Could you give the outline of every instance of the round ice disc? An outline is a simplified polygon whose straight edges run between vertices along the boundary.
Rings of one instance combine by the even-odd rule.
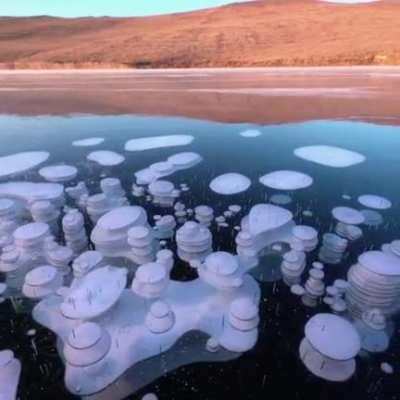
[[[348,360],[355,357],[359,351],[361,346],[359,336],[353,325],[345,319],[334,314],[320,313],[322,314],[317,314],[308,321],[305,327],[305,335],[313,347],[320,353],[334,360]]]

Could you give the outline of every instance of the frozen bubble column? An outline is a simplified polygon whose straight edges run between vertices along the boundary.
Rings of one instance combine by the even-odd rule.
[[[127,270],[119,267],[103,267],[94,269],[80,278],[74,280],[70,288],[64,288],[55,295],[48,296],[34,307],[33,316],[36,321],[54,331],[66,346],[84,350],[83,363],[79,363],[80,357],[66,357],[65,381],[67,387],[72,393],[82,396],[99,392],[115,380],[134,364],[168,350],[181,336],[190,331],[196,330],[204,332],[209,335],[215,345],[212,351],[218,351],[219,346],[238,352],[249,350],[255,344],[258,334],[258,305],[260,298],[260,291],[257,283],[240,265],[236,256],[227,253],[214,255],[205,266],[213,277],[202,278],[187,282],[169,280],[169,274],[173,261],[173,254],[168,249],[157,252],[157,262],[140,266],[137,270],[130,290],[126,289],[127,277]],[[107,331],[110,336],[111,344],[109,351],[94,351],[101,356],[90,359],[93,364],[87,362],[86,351],[92,354],[92,347]],[[76,328],[87,322],[95,322],[102,331],[101,336],[97,333],[99,329],[93,327],[94,333],[77,334]],[[73,335],[81,337],[74,343]]]
[[[153,196],[153,203],[161,206],[162,207],[172,207],[176,198],[176,193],[174,185],[172,182],[164,180],[157,180],[150,183],[148,188],[149,194]]]
[[[187,221],[176,233],[176,239],[178,250],[178,254],[179,258],[185,261],[198,260],[203,261],[212,250],[212,235],[208,228],[193,221]]]
[[[259,322],[258,307],[248,298],[239,298],[232,301],[227,318],[224,319],[224,326],[222,334],[219,340],[220,345],[231,351],[238,352],[242,352],[250,350],[256,344],[258,336],[258,326]]]
[[[167,271],[164,265],[156,262],[145,264],[138,268],[133,279],[131,288],[134,293],[143,298],[148,299],[154,299],[163,297],[166,291],[169,284],[169,271]]]
[[[291,248],[298,251],[309,252],[313,251],[318,245],[318,231],[314,228],[310,226],[304,225],[297,225],[292,230]]]
[[[83,277],[88,273],[93,270],[104,266],[104,258],[101,252],[90,250],[80,254],[73,262],[72,265],[73,275],[75,279],[79,279]]]
[[[0,199],[0,254],[4,247],[12,243],[12,233],[19,227],[20,221],[17,215],[17,205],[13,200],[9,199]]]
[[[201,279],[205,282],[219,290],[231,290],[240,287],[243,283],[244,268],[240,265],[238,257],[226,252],[218,251],[220,252],[214,252],[210,254],[205,258],[204,262],[199,265],[198,269],[198,273]]]
[[[242,253],[243,247],[247,248],[247,250],[254,249],[259,255],[262,250],[267,248],[275,243],[280,242],[291,243],[292,235],[292,230],[295,225],[292,213],[284,208],[270,204],[257,204],[251,208],[250,213],[242,219],[241,224],[242,229],[237,236],[236,242],[238,246],[238,254]],[[255,266],[250,264],[249,266]]]
[[[21,370],[21,365],[20,361],[15,358],[12,351],[8,349],[0,351],[0,399],[5,400],[15,400],[17,397],[17,391]]]
[[[17,290],[21,289],[23,284],[25,275],[32,269],[39,266],[47,263],[45,246],[46,240],[50,235],[50,230],[48,224],[34,222],[22,226],[16,229],[13,235],[14,244],[6,247],[3,252],[0,258],[0,271],[6,274],[6,282],[8,287]]]
[[[33,221],[38,222],[47,223],[49,226],[53,234],[57,235],[59,229],[58,224],[58,220],[60,213],[58,209],[49,201],[43,201],[36,201],[31,204],[30,210]]]
[[[319,260],[327,264],[339,264],[347,248],[348,244],[348,240],[341,237],[333,233],[325,233],[323,236],[322,245],[319,251]]]
[[[160,240],[163,239],[169,239],[173,238],[175,232],[174,231],[176,226],[176,222],[174,216],[172,215],[165,215],[160,218],[160,219],[156,221],[154,228],[154,234],[156,238]]]
[[[84,218],[81,212],[75,209],[73,209],[64,216],[62,220],[62,225],[65,241],[67,246],[76,254],[80,253],[88,248],[88,239],[85,228],[84,222]]]
[[[291,286],[295,284],[300,284],[301,276],[306,266],[306,254],[302,251],[290,250],[292,251],[286,252],[283,256],[283,258],[281,266],[281,270],[284,281],[286,285]]]
[[[309,276],[304,286],[305,292],[301,299],[304,305],[311,307],[315,307],[317,304],[319,298],[324,294],[325,290],[325,285],[323,281],[324,277],[324,271],[314,268],[309,270]]]
[[[87,200],[89,196],[89,191],[84,181],[80,181],[76,186],[69,187],[65,189],[66,193],[74,200],[76,204],[79,209],[84,210],[86,207]]]
[[[360,318],[362,313],[372,308],[379,308],[387,318],[400,310],[400,258],[393,255],[379,251],[368,251],[358,256],[358,262],[349,269],[347,279],[348,277],[349,287],[346,293],[345,299],[349,310],[354,317]]]
[[[135,226],[130,229],[127,233],[128,237],[128,243],[130,247],[130,252],[129,257],[135,264],[140,265],[148,263],[154,261],[156,257],[156,253],[159,248],[159,242],[155,237],[153,231],[150,227],[142,226]]]
[[[374,353],[382,352],[386,351],[389,346],[389,337],[386,331],[386,318],[382,311],[376,308],[372,308],[363,312],[361,318],[354,321],[354,324],[360,336],[362,349]]]
[[[248,231],[239,231],[235,239],[236,247],[236,251],[240,259],[240,262],[248,268],[256,266],[258,262],[258,252],[255,246],[255,243],[251,235]]]
[[[62,286],[63,282],[63,276],[56,268],[52,266],[45,265],[36,268],[32,270],[26,274],[22,291],[25,296],[32,299],[41,299],[54,293]]]
[[[117,178],[109,177],[111,178],[105,178],[100,181],[100,185],[101,189],[107,200],[109,204],[110,209],[127,205],[129,204],[128,200],[124,191],[121,184],[121,181]]]
[[[362,235],[362,230],[357,226],[364,222],[365,218],[363,214],[359,211],[355,209],[348,207],[335,207],[332,211],[332,216],[338,221],[334,231],[340,236],[350,241],[358,240]]]
[[[206,226],[210,226],[214,218],[214,210],[210,207],[206,205],[202,205],[195,207],[194,211],[195,213],[195,219],[200,223]]]
[[[393,240],[391,243],[387,243],[382,245],[382,251],[386,253],[391,254],[400,258],[400,241],[398,238],[397,240]]]
[[[71,374],[79,374],[80,369],[84,369],[87,375],[95,377],[101,374],[102,370],[107,366],[106,356],[109,352],[111,347],[111,338],[108,332],[95,322],[84,322],[73,329],[64,345],[63,354]],[[76,391],[79,392],[79,383],[75,387]]]
[[[99,220],[91,234],[91,239],[95,246],[96,250],[101,252],[105,257],[128,257],[131,252],[131,248],[128,242],[128,232],[132,227],[139,226],[148,227],[147,214],[143,208],[136,206],[123,206],[110,211],[99,219]]]
[[[356,367],[355,358],[360,350],[361,346],[359,335],[353,325],[345,319],[336,315],[332,314],[321,313],[314,316],[308,321],[305,327],[305,337],[301,342],[299,350],[301,360],[310,372],[323,379],[330,381],[339,382],[348,380],[354,373]]]
[[[53,248],[47,249],[46,254],[46,258],[49,263],[56,268],[58,272],[64,276],[68,275],[71,271],[71,263],[74,257],[74,253],[69,247],[63,246],[56,244]]]

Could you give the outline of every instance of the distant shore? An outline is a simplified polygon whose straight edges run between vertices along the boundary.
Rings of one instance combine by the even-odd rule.
[[[326,72],[355,72],[372,71],[376,70],[380,71],[400,73],[400,65],[333,65],[331,66],[313,66],[257,67],[223,67],[167,68],[77,68],[54,68],[48,69],[32,68],[14,69],[0,68],[0,74],[42,74],[73,73],[135,73],[152,74],[175,73],[180,73],[207,72],[211,73],[242,72],[248,73],[255,72],[288,73],[305,72],[305,73]]]
[[[119,115],[129,114],[174,116],[235,123],[250,122],[261,124],[270,124],[321,119],[344,119],[359,120],[384,124],[400,124],[399,107],[400,79],[400,67],[378,66],[353,67],[257,68],[122,70],[6,70],[0,71],[0,114],[34,116],[46,115],[63,116],[74,114]]]

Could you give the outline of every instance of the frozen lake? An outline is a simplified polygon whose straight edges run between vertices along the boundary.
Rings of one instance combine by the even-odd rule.
[[[39,166],[0,178],[0,198],[1,184],[13,181],[45,182],[39,168],[61,163],[76,167],[78,174],[63,184],[66,188],[85,180],[91,195],[99,192],[100,180],[106,177],[119,177],[130,203],[145,208],[152,226],[154,216],[173,214],[174,208],[163,208],[131,193],[135,172],[147,169],[180,152],[198,153],[203,159],[187,168],[169,171],[164,178],[182,189],[178,200],[189,209],[208,204],[219,217],[233,205],[241,205],[241,211],[210,227],[213,238],[213,250],[236,253],[235,229],[255,204],[273,202],[291,211],[296,224],[312,226],[318,230],[321,244],[323,234],[335,230],[332,208],[341,206],[361,210],[367,208],[356,199],[367,194],[382,196],[392,203],[390,208],[378,210],[384,221],[378,226],[360,225],[364,236],[350,243],[339,264],[325,266],[325,285],[331,285],[337,279],[343,279],[360,254],[400,238],[399,200],[400,138],[400,68],[358,68],[256,69],[255,70],[81,71],[22,72],[0,71],[0,158],[23,152],[47,152],[51,155]],[[279,393],[282,398],[307,399],[349,399],[370,400],[400,400],[400,326],[398,314],[386,319],[391,338],[388,350],[376,354],[364,351],[356,358],[356,373],[348,380],[339,384],[322,380],[307,370],[299,356],[299,347],[307,321],[316,314],[332,312],[320,297],[315,307],[306,306],[280,278],[274,282],[253,271],[261,292],[259,332],[256,346],[241,355],[227,350],[216,353],[204,352],[207,335],[196,331],[182,337],[165,353],[143,361],[101,392],[85,397],[91,400],[140,399],[147,393],[154,393],[162,400],[266,399]],[[17,396],[22,400],[75,399],[64,386],[64,365],[58,352],[56,335],[33,320],[30,314],[33,302],[15,296],[0,303],[0,329],[1,349],[10,348],[23,365]],[[171,279],[187,281],[197,278],[196,270],[177,257]],[[256,271],[281,262],[281,252],[262,257]],[[319,246],[308,253],[302,284],[307,280],[307,272],[319,256]],[[209,185],[215,178],[228,173],[243,174],[238,180],[219,180],[218,185]],[[394,367],[394,374],[386,374],[380,369],[383,361]],[[176,251],[175,241],[169,241],[167,247]],[[62,170],[49,170],[53,174],[68,174]],[[261,180],[268,173],[284,171]],[[377,204],[376,198],[367,198],[370,204]],[[66,204],[74,206],[69,197]],[[26,334],[36,328],[34,335]]]

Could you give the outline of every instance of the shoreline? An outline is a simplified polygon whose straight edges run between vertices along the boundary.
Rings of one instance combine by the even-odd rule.
[[[302,72],[309,72],[313,73],[321,71],[322,72],[357,72],[376,70],[400,72],[400,65],[337,65],[333,66],[284,66],[280,67],[276,66],[270,67],[214,67],[164,68],[101,68],[57,68],[43,69],[37,68],[27,69],[23,68],[9,69],[0,67],[0,74],[22,74],[26,73],[31,74],[58,73],[136,73],[149,74],[153,73],[188,72],[220,72],[224,73],[229,72],[277,72],[281,73]]]

